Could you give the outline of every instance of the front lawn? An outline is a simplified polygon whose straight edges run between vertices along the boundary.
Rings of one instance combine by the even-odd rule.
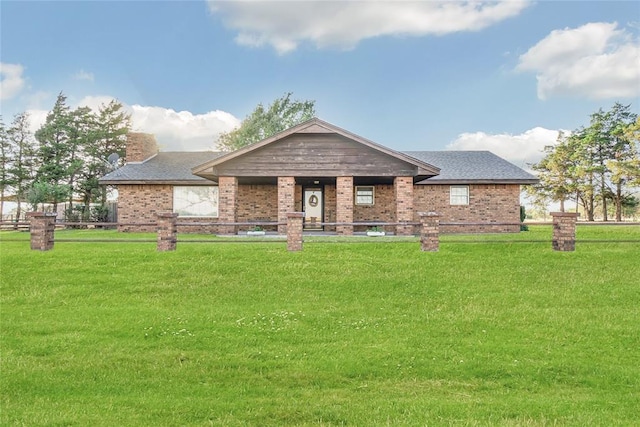
[[[640,243],[578,243],[576,253],[552,252],[550,227],[532,227],[532,232],[501,236],[514,242],[464,244],[457,236],[444,236],[439,253],[420,252],[418,241],[357,239],[341,244],[308,239],[302,252],[287,252],[285,242],[221,243],[179,243],[177,251],[157,253],[154,242],[59,242],[51,252],[29,251],[28,233],[0,232],[0,351],[0,425],[130,426],[409,425],[634,425],[640,412]],[[578,239],[640,240],[640,227],[579,227]],[[108,231],[75,230],[55,233],[59,238],[154,239],[155,235],[120,234]],[[501,235],[466,237],[495,241]]]

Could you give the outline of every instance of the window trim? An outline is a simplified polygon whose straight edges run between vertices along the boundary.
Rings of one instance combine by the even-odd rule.
[[[355,205],[362,206],[374,206],[375,204],[375,186],[370,185],[368,186],[357,186],[356,185],[354,194],[355,196]],[[363,192],[365,188],[368,193],[368,189],[372,190],[371,191],[370,198],[371,196],[371,202],[359,202],[358,200],[359,196],[358,192],[362,190]],[[367,195],[363,195],[363,197],[369,197],[369,194],[365,194]]]
[[[470,191],[468,185],[451,185],[449,193],[450,193],[450,205],[455,206],[468,206],[470,202]],[[465,189],[465,194],[454,194],[454,189]],[[458,200],[463,197],[465,197],[464,201]]]
[[[219,186],[213,185],[174,185],[172,188],[172,212],[177,213],[179,217],[184,218],[219,218]],[[215,215],[192,215],[182,214],[176,211],[176,189],[184,189],[186,188],[200,188],[215,189],[215,196],[214,194],[216,200],[211,204],[215,206]]]

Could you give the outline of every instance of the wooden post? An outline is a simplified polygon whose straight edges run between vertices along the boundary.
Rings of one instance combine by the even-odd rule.
[[[162,212],[157,214],[157,251],[173,251],[176,249],[177,239],[177,227],[176,225],[178,214],[171,212]]]
[[[301,251],[303,246],[303,224],[304,212],[291,212],[287,214],[287,247],[288,251]]]
[[[579,213],[563,212],[552,212],[551,215],[553,219],[553,237],[552,246],[554,251],[575,251],[576,228],[576,224]]]
[[[421,250],[435,252],[439,251],[439,215],[434,212],[427,212],[429,213],[420,212],[419,215],[421,222]]]
[[[56,213],[34,212],[26,213],[30,223],[30,244],[31,250],[47,251],[53,249],[54,243],[54,234]]]

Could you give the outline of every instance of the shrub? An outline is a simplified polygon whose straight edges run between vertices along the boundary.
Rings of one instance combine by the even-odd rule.
[[[520,231],[529,231],[529,229],[528,225],[523,224],[523,223],[526,218],[526,210],[525,206],[520,205],[520,220],[521,224],[520,227]]]

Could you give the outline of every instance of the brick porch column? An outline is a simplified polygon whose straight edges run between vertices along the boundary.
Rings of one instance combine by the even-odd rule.
[[[551,215],[553,218],[553,237],[552,246],[555,251],[575,251],[576,225],[577,218],[579,215],[578,213],[560,212],[552,212]]]
[[[173,251],[176,249],[177,239],[177,220],[178,214],[171,212],[162,212],[156,214],[157,218],[157,251]]]
[[[304,212],[288,212],[287,215],[287,247],[288,251],[301,251],[303,246],[303,226]]]
[[[288,219],[288,213],[293,212],[295,209],[294,205],[295,189],[295,177],[278,177],[278,223],[287,223]],[[287,225],[278,225],[278,234],[287,234]]]
[[[26,216],[30,223],[30,244],[31,250],[47,251],[53,249],[54,243],[54,236],[56,213],[34,212],[29,212]]]
[[[353,210],[354,198],[353,177],[336,177],[336,222],[350,223],[353,222]],[[336,230],[339,235],[353,235],[353,226],[337,226]]]
[[[421,251],[431,251],[435,252],[439,251],[439,215],[434,212],[425,213],[420,211],[419,215],[421,222]]]
[[[220,176],[218,181],[219,191],[219,222],[224,223],[235,223],[237,218],[237,202],[238,184],[237,177],[224,177]],[[220,232],[226,234],[235,234],[237,227],[235,226],[222,226]]]
[[[396,177],[394,180],[394,185],[396,201],[396,222],[412,222],[414,210],[413,204],[414,200],[413,190],[414,190],[412,177]],[[409,225],[400,225],[396,227],[396,235],[413,235],[413,226]]]

